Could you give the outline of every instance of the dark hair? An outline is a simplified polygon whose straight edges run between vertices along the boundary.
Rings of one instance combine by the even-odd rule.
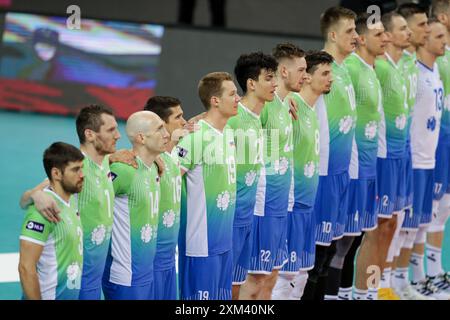
[[[333,63],[334,60],[332,56],[328,53],[324,51],[311,51],[307,52],[305,57],[307,65],[307,70],[306,68],[307,73],[312,74],[313,74],[320,64],[329,64]]]
[[[297,57],[301,58],[305,56],[305,52],[297,46],[291,43],[282,43],[280,44],[279,44],[273,49],[272,54],[278,62],[282,59],[285,58],[291,59],[295,57]]]
[[[211,97],[216,96],[221,96],[223,92],[222,82],[227,81],[233,81],[232,77],[229,73],[225,72],[213,72],[204,76],[199,82],[198,87],[198,91],[199,97],[203,104],[206,110],[209,110],[211,106],[210,101]]]
[[[144,105],[144,110],[151,111],[155,113],[165,122],[167,122],[172,112],[171,108],[177,107],[181,104],[180,100],[176,98],[167,96],[154,96],[149,98],[145,106]]]
[[[382,15],[381,20],[384,26],[386,31],[392,31],[393,27],[393,19],[396,17],[403,17],[402,15],[397,12],[393,11],[390,12]]]
[[[428,25],[430,25],[430,26],[435,23],[441,23],[441,21],[436,17],[432,17],[428,19]]]
[[[101,114],[106,114],[114,116],[111,109],[100,105],[92,104],[81,109],[76,119],[76,128],[79,140],[81,144],[85,143],[86,139],[85,138],[85,130],[88,129],[92,130],[95,132],[99,132],[100,128],[104,123],[101,118]]]
[[[56,168],[64,172],[67,165],[71,162],[82,161],[84,157],[80,150],[72,145],[62,142],[55,142],[48,147],[44,152],[43,157],[43,162],[44,168],[48,178],[52,181],[51,172],[52,168]]]
[[[426,14],[426,9],[423,7],[415,3],[404,3],[397,8],[397,12],[407,20],[416,14]]]
[[[276,72],[278,65],[278,63],[273,56],[265,54],[261,52],[253,52],[253,53],[241,55],[238,59],[235,66],[234,71],[236,79],[244,94],[247,92],[247,80],[250,79],[257,80],[263,68],[264,70]]]
[[[359,34],[364,34],[367,32],[368,28],[367,24],[370,16],[369,14],[364,12],[364,13],[359,14],[355,20],[356,32]]]
[[[44,43],[49,44],[54,46],[58,46],[59,42],[59,35],[58,31],[55,30],[50,28],[41,27],[34,30],[32,37],[32,40],[33,44],[40,43]]]
[[[336,23],[342,19],[356,19],[356,13],[351,10],[340,6],[336,6],[327,9],[320,17],[320,29],[323,36],[326,41],[330,27],[334,26]]]
[[[432,4],[431,8],[432,16],[436,16],[440,13],[444,13],[449,9],[450,5],[450,0],[432,0]]]

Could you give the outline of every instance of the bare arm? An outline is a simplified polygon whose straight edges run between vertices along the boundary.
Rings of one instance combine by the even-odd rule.
[[[59,222],[60,220],[59,214],[60,210],[55,200],[49,195],[42,190],[49,185],[48,179],[46,179],[34,188],[25,192],[22,196],[20,200],[20,205],[22,209],[24,209],[33,203],[34,203],[37,210],[48,220],[52,222]]]
[[[196,123],[200,120],[204,118],[206,116],[206,112],[202,112],[204,113],[201,113],[195,116],[188,120],[188,123],[192,123],[190,124]]]
[[[158,174],[160,177],[164,174],[165,166],[164,162],[160,156],[157,156],[155,159],[155,163],[158,169]]]
[[[40,285],[36,268],[44,247],[40,245],[24,240],[20,240],[20,252],[19,267],[18,267],[20,278],[21,284],[23,289],[24,295],[27,300],[42,300],[40,289]]]
[[[136,160],[136,155],[133,150],[129,150],[123,149],[117,151],[109,156],[109,163],[111,164],[115,162],[120,162],[132,166],[137,170],[138,166]]]
[[[32,189],[26,191],[22,196],[19,204],[22,209],[26,209],[29,205],[33,204],[32,194],[36,191],[41,190],[42,190],[49,185],[49,181],[48,178],[46,178],[38,185]]]

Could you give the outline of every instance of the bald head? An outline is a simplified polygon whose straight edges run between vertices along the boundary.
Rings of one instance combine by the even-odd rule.
[[[146,135],[150,135],[158,130],[158,127],[163,125],[163,123],[159,116],[153,112],[149,111],[140,111],[132,114],[128,119],[126,125],[126,132],[130,142],[134,145],[137,141],[136,139],[139,134]]]

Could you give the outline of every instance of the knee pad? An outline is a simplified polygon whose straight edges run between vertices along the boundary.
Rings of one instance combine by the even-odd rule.
[[[405,246],[404,245],[407,235],[405,231],[400,231],[400,234],[399,234],[397,243],[396,248],[394,253],[394,257],[396,257],[400,256],[401,249]]]
[[[292,290],[289,300],[300,300],[300,299],[303,295],[304,289],[306,285],[308,278],[308,273],[305,271],[300,271],[295,277],[295,285],[294,290]]]
[[[353,237],[347,237],[347,236],[337,241],[336,246],[336,252],[332,260],[331,261],[330,266],[337,269],[342,269],[345,261],[345,258],[350,249],[355,238]]]
[[[445,194],[442,199],[438,202],[437,209],[433,208],[433,211],[432,220],[428,230],[428,232],[440,232],[444,231],[447,220],[450,215],[450,194]]]
[[[405,210],[401,210],[397,215],[397,221],[396,230],[394,236],[398,235],[399,234],[405,218]]]
[[[398,235],[395,234],[394,237],[393,237],[389,247],[386,259],[386,262],[390,263],[393,262],[393,259],[396,251],[399,238]]]
[[[414,245],[414,242],[416,238],[418,231],[419,230],[413,230],[411,231],[405,231],[405,238],[403,246],[403,248],[412,249]]]
[[[428,228],[427,226],[423,226],[419,227],[414,244],[425,244],[426,240],[426,235]]]

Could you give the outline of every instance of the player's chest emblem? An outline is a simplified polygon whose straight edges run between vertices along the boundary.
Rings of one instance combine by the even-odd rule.
[[[312,126],[310,118],[305,118],[305,125],[309,128],[311,128],[311,124]]]
[[[432,83],[430,79],[428,78],[427,77],[425,81],[428,87],[431,87],[432,85]]]

